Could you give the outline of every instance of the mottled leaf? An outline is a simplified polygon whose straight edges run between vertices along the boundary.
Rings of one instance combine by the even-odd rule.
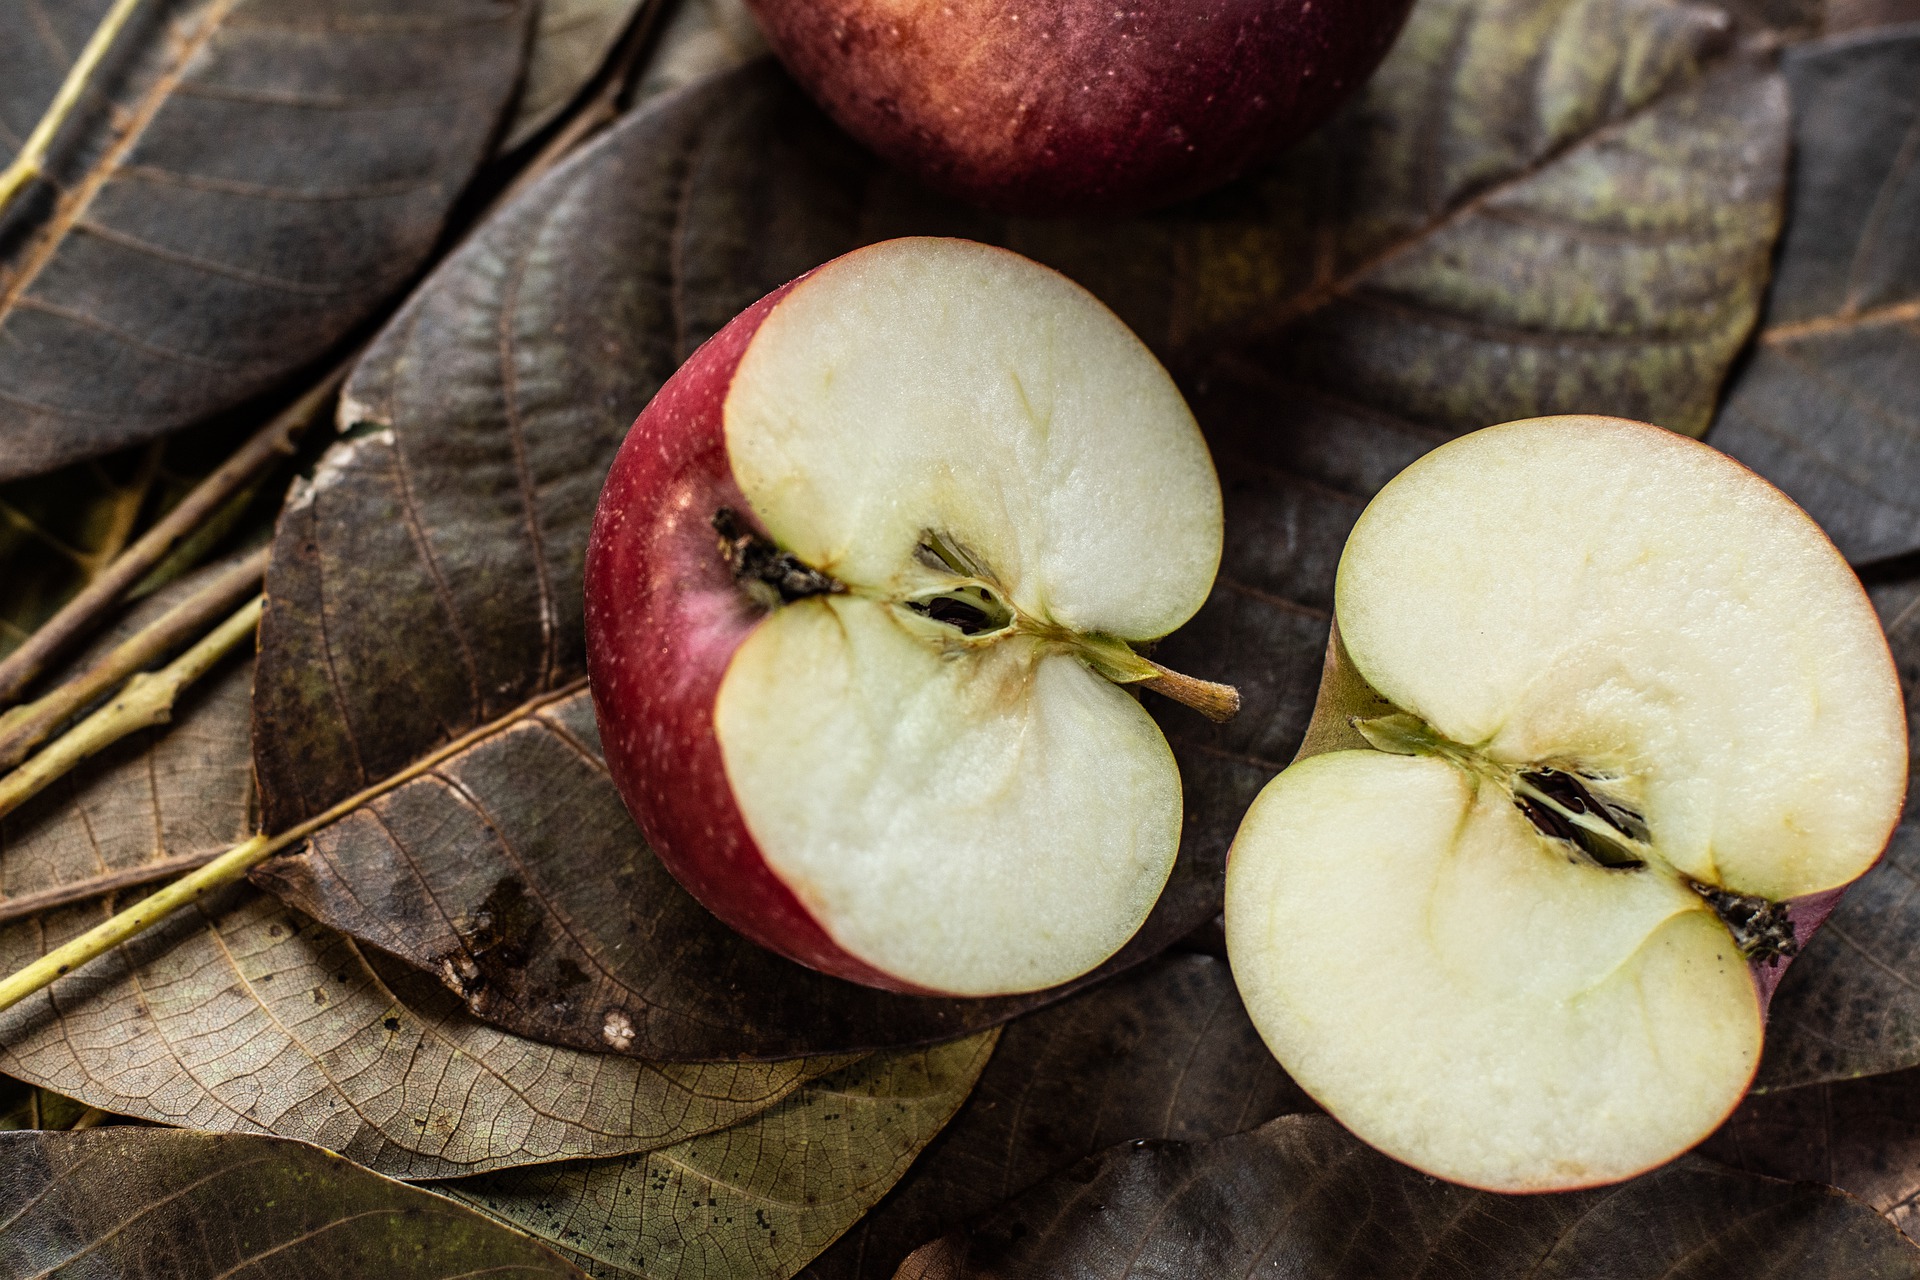
[[[1845,892],[1831,916],[1785,973],[1769,1007],[1767,1038],[1757,1083],[1764,1091],[1920,1066],[1920,818],[1910,789],[1907,808],[1880,863]],[[1920,604],[1908,606],[1888,627],[1888,637],[1907,699],[1910,749],[1920,742]]]
[[[1746,62],[1703,73],[1701,60],[1725,26],[1717,12],[1660,0],[1431,0],[1360,103],[1281,169],[1192,207],[1118,224],[1009,223],[936,202],[852,147],[766,64],[671,95],[634,115],[507,210],[449,262],[385,333],[350,382],[343,421],[354,433],[286,512],[275,553],[256,700],[256,761],[269,828],[281,829],[396,771],[453,736],[581,675],[580,568],[591,507],[611,452],[634,413],[697,343],[767,289],[835,254],[887,234],[954,231],[1007,242],[1082,278],[1208,392],[1198,401],[1227,488],[1228,546],[1215,598],[1162,652],[1172,666],[1241,686],[1246,710],[1221,730],[1178,708],[1157,707],[1184,769],[1189,826],[1171,891],[1122,962],[1138,960],[1217,913],[1220,866],[1240,813],[1298,742],[1318,679],[1337,551],[1366,496],[1414,456],[1464,426],[1561,408],[1626,412],[1696,429],[1752,316],[1780,199],[1785,100],[1777,78]],[[607,798],[588,804],[588,766],[545,733],[556,782],[520,772],[512,798],[427,783],[408,788],[417,823],[402,837],[360,820],[265,874],[300,908],[432,968],[489,1020],[558,1043],[603,1046],[610,1008],[635,1024],[632,1052],[659,1056],[765,1055],[899,1043],[988,1024],[1032,1003],[892,1001],[770,962],[708,922],[705,942],[678,898],[607,904],[595,875],[638,885],[645,856]],[[536,887],[501,824],[537,836],[525,798],[563,792],[594,821],[561,880]],[[492,947],[493,893],[525,893],[515,946],[535,963],[485,966],[462,932]],[[1233,361],[1215,361],[1219,340],[1268,315],[1263,341]],[[1376,347],[1393,351],[1391,376],[1351,365]]]
[[[885,1053],[813,1083],[750,1122],[642,1157],[547,1166],[440,1184],[436,1189],[555,1245],[594,1276],[681,1280],[790,1276],[856,1221],[892,1186],[968,1095],[993,1049],[994,1031],[932,1048]]]
[[[1777,484],[1819,520],[1850,560],[1861,563],[1920,549],[1920,378],[1920,26],[1852,36],[1790,50],[1784,62],[1793,93],[1795,161],[1790,213],[1763,325],[1754,350],[1731,387],[1709,439]]]
[[[532,1162],[650,1150],[751,1116],[845,1058],[764,1064],[667,1065],[538,1045],[477,1022],[435,983],[390,961],[378,968],[354,943],[247,889],[203,903],[0,1016],[0,1071],[111,1111],[163,1123],[234,1132],[268,1133],[320,1143],[383,1172],[406,1177],[448,1176]],[[252,830],[246,741],[248,668],[238,662],[186,700],[171,731],[142,733],[97,758],[0,823],[0,888],[10,898],[165,859],[216,852]],[[110,899],[0,926],[0,969],[11,971],[104,918]]]
[[[981,1080],[961,1110],[887,1198],[803,1272],[803,1280],[887,1280],[912,1249],[1098,1151],[1128,1139],[1210,1140],[1253,1127],[1278,1115],[1316,1109],[1310,1100],[1281,1070],[1247,1018],[1225,963],[1209,955],[1177,954],[1156,959],[1128,974],[1008,1024]]]
[[[665,0],[541,0],[521,90],[499,150],[507,152],[521,145],[555,119],[599,71],[622,36],[647,3],[661,3]]]
[[[78,1133],[4,1133],[0,1143],[0,1274],[138,1280],[267,1275],[294,1277],[378,1277],[382,1280],[455,1280],[483,1275],[509,1280],[577,1277],[580,1273],[542,1245],[433,1194],[382,1177],[309,1145],[261,1137],[201,1134],[140,1127],[118,1127]]]
[[[418,0],[400,9],[368,0],[152,0],[138,6],[55,144],[46,180],[24,191],[0,216],[0,480],[38,472],[152,437],[248,401],[320,357],[409,279],[435,245],[446,214],[484,153],[519,75],[532,0]],[[110,0],[0,0],[0,155],[10,159],[40,118]]]
[[[916,1253],[898,1273],[906,1280],[1119,1278],[1137,1276],[1266,1276],[1305,1280],[1357,1280],[1418,1275],[1424,1280],[1788,1280],[1890,1280],[1920,1276],[1920,1250],[1865,1205],[1829,1187],[1759,1178],[1689,1157],[1614,1188],[1521,1197],[1472,1190],[1429,1178],[1372,1151],[1327,1118],[1289,1115],[1253,1131],[1204,1144],[1134,1143],[1107,1152],[1027,1192],[965,1233],[946,1237]]]
[[[1702,1145],[1699,1152],[1734,1167],[1768,1176],[1826,1182],[1859,1197],[1886,1215],[1909,1236],[1920,1235],[1920,1070],[1907,1070],[1864,1079],[1837,1082],[1750,1096],[1720,1130]]]

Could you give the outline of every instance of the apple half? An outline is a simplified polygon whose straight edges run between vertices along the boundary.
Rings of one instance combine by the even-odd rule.
[[[1211,459],[1190,411],[1157,359],[1104,305],[1069,279],[1013,253],[957,239],[913,238],[881,243],[835,259],[748,308],[692,356],[640,415],[618,454],[597,509],[585,568],[590,681],[610,773],[661,861],[716,916],[764,946],[829,974],[897,991],[975,996],[1045,989],[1086,973],[1117,951],[1147,918],[1175,862],[1182,822],[1181,783],[1169,745],[1127,685],[1152,687],[1219,716],[1238,705],[1233,690],[1165,671],[1133,648],[1180,626],[1207,598],[1222,551],[1222,503]]]
[[[1622,1179],[1666,1161],[1704,1138],[1740,1100],[1759,1062],[1765,1005],[1781,965],[1831,907],[1833,894],[1876,862],[1901,811],[1907,760],[1902,702],[1891,656],[1860,582],[1818,527],[1781,492],[1707,446],[1652,426],[1607,418],[1559,416],[1490,427],[1435,449],[1388,484],[1359,517],[1337,571],[1334,637],[1314,720],[1295,762],[1268,785],[1246,815],[1230,853],[1224,918],[1231,966],[1253,1021],[1288,1072],[1360,1138],[1431,1175],[1505,1193],[1567,1189]]]

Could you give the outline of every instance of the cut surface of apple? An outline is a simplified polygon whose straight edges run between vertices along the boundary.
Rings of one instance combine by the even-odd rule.
[[[590,672],[611,769],[660,857],[711,910],[761,943],[830,973],[895,989],[977,996],[1047,988],[1093,969],[1130,939],[1156,902],[1178,852],[1182,813],[1180,779],[1167,742],[1126,684],[1141,683],[1211,705],[1232,693],[1160,671],[1131,647],[1179,627],[1208,596],[1221,552],[1221,498],[1206,446],[1176,387],[1152,355],[1100,302],[1064,277],[1012,253],[962,241],[924,238],[886,242],[833,261],[751,308],[691,359],[638,420],[614,467],[597,516],[588,565]]]
[[[1328,669],[1302,756],[1270,784],[1247,814],[1229,857],[1225,919],[1231,964],[1253,1020],[1294,1078],[1363,1139],[1433,1175],[1501,1192],[1562,1189],[1622,1179],[1674,1157],[1707,1135],[1741,1098],[1759,1060],[1765,1006],[1756,967],[1784,962],[1808,928],[1793,901],[1849,883],[1877,860],[1900,813],[1907,765],[1899,685],[1878,622],[1855,576],[1814,523],[1774,488],[1706,446],[1647,425],[1602,418],[1549,418],[1491,427],[1436,449],[1386,486],[1358,520],[1339,567]]]

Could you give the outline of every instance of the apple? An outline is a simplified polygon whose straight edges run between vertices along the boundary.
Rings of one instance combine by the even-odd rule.
[[[1568,1189],[1620,1180],[1669,1160],[1708,1135],[1742,1098],[1759,1060],[1766,1000],[1779,970],[1845,886],[1877,861],[1900,814],[1906,771],[1905,717],[1893,662],[1860,582],[1820,529],[1780,491],[1707,446],[1649,425],[1598,417],[1553,417],[1489,427],[1435,449],[1386,485],[1358,519],[1337,570],[1334,640],[1313,722],[1297,758],[1256,799],[1231,846],[1224,922],[1230,962],[1252,1020],[1287,1071],[1360,1138],[1426,1173],[1483,1189],[1516,1193]]]
[[[1211,189],[1271,156],[1329,114],[1384,58],[1412,0],[1126,0],[748,0],[772,47],[792,73],[844,130],[937,190],[1005,212],[1043,214],[1117,213],[1165,204]]]
[[[1209,453],[1177,388],[1145,346],[1094,296],[1061,275],[1008,251],[953,239],[913,238],[880,243],[834,260],[756,302],[697,351],[646,406],[617,454],[595,515],[584,580],[590,681],[610,775],[661,861],[715,915],[761,945],[831,975],[897,991],[975,996],[1044,989],[1085,973],[1119,950],[1149,914],[1175,861],[1182,821],[1181,781],[1163,734],[1126,685],[1159,690],[1219,716],[1238,705],[1233,690],[1166,671],[1133,647],[1179,627],[1207,598],[1222,551],[1222,500]]]

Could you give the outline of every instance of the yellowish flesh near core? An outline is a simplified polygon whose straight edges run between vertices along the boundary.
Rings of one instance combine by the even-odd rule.
[[[1346,649],[1366,681],[1395,705],[1491,759],[1516,763],[1573,762],[1623,779],[1618,794],[1644,817],[1655,845],[1672,867],[1702,882],[1781,901],[1851,882],[1878,858],[1905,793],[1905,723],[1898,683],[1877,618],[1856,577],[1815,524],[1771,486],[1703,444],[1638,424],[1591,418],[1528,420],[1474,433],[1427,455],[1386,486],[1358,520],[1339,567],[1335,608]]]
[[[1443,761],[1346,750],[1299,762],[1269,785],[1250,811],[1232,850],[1227,879],[1227,942],[1237,983],[1261,1035],[1295,1079],[1362,1139],[1435,1176],[1501,1192],[1574,1187],[1618,1180],[1662,1162],[1704,1138],[1737,1103],[1758,1064],[1763,1020],[1745,961],[1702,900],[1667,877],[1578,866],[1550,847],[1504,794]]]
[[[1015,254],[961,241],[924,239],[887,242],[837,260],[796,286],[768,315],[746,350],[725,403],[726,442],[735,476],[753,511],[779,546],[846,585],[847,592],[777,607],[734,656],[715,706],[715,726],[733,795],[766,862],[845,951],[927,990],[983,995],[1046,988],[1091,970],[1121,947],[1150,913],[1178,853],[1182,810],[1179,774],[1163,735],[1132,695],[1088,668],[1071,637],[1096,634],[1106,643],[1155,639],[1184,623],[1207,598],[1222,550],[1219,486],[1198,428],[1166,371],[1114,315],[1078,285]],[[915,612],[909,603],[965,582],[990,594],[1006,616],[971,635]]]

